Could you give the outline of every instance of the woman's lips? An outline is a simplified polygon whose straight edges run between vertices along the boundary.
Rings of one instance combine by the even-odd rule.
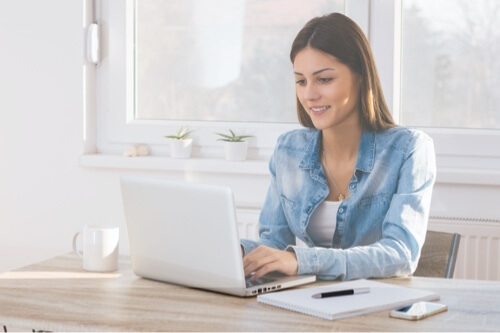
[[[309,108],[312,112],[315,115],[319,115],[323,113],[331,107],[329,106],[323,106],[317,107],[319,106],[314,106]]]

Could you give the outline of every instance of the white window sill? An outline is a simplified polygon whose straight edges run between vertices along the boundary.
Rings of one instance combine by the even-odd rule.
[[[248,160],[241,162],[228,161],[221,158],[202,158],[196,157],[184,159],[178,159],[162,156],[151,156],[125,157],[120,155],[104,154],[89,154],[80,156],[80,166],[93,168],[140,170],[145,171],[198,172],[203,173],[232,174],[269,176],[268,160]],[[488,169],[466,168],[438,167],[437,174],[437,183],[477,185],[500,186],[500,170]]]
[[[453,168],[439,168],[438,166],[437,173],[436,182],[439,183],[458,184],[477,185],[500,186],[500,170],[485,169],[487,170],[479,169]]]
[[[178,159],[162,156],[149,156],[127,157],[118,155],[106,154],[90,154],[80,156],[80,166],[94,168],[121,169],[137,170],[156,171],[179,171],[183,172],[188,171],[210,173],[235,174],[258,175],[269,175],[268,160],[248,160],[241,162],[228,161],[221,158],[196,158]]]

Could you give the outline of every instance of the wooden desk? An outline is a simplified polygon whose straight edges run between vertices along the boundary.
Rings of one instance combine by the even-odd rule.
[[[66,255],[0,275],[0,326],[52,331],[339,331],[500,331],[500,282],[464,280],[451,280],[424,278],[400,278],[383,280],[389,283],[435,291],[441,295],[441,303],[448,304],[448,312],[415,322],[390,318],[387,311],[334,321],[324,320],[258,303],[254,297],[246,299],[172,285],[139,278],[132,273],[129,258],[122,256],[120,260],[120,270],[114,273],[91,273],[81,270],[81,260],[71,255]]]

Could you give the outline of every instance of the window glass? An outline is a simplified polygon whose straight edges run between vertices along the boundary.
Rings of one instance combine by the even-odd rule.
[[[135,31],[135,78],[135,119],[167,120],[237,121],[295,123],[295,89],[289,53],[293,39],[302,26],[312,17],[336,11],[343,11],[345,1],[321,0],[310,1],[296,0],[140,0],[135,3],[136,26]]]
[[[479,0],[475,1],[457,0],[403,0],[401,115],[400,122],[405,125],[413,126],[494,129],[500,129],[500,0]]]

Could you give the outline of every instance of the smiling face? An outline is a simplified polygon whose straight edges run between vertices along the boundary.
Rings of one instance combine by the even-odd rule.
[[[299,101],[311,119],[314,125],[318,129],[323,130],[339,128],[341,126],[360,126],[359,117],[359,107],[358,103],[360,86],[358,76],[353,73],[348,66],[338,61],[334,56],[317,50],[310,47],[307,47],[297,53],[293,63],[296,85],[296,93]]]

